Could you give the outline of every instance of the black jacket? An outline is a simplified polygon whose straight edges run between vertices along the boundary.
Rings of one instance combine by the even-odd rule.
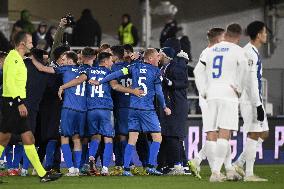
[[[186,135],[186,123],[188,112],[187,90],[189,83],[188,81],[187,60],[179,57],[175,57],[173,61],[172,60],[170,64],[165,71],[164,77],[172,81],[172,86],[168,86],[166,79],[163,79],[162,88],[163,86],[163,91],[165,98],[167,106],[171,109],[172,113],[170,116],[166,116],[162,110],[160,113],[160,118],[162,131],[162,135],[169,136],[175,136],[183,139]]]
[[[90,15],[84,15],[77,21],[73,31],[73,41],[72,45],[77,46],[84,46],[82,47],[89,46],[95,46],[99,47],[100,46],[102,33],[101,28],[98,22]]]
[[[38,111],[39,109],[39,105],[43,96],[45,89],[47,84],[48,74],[38,71],[36,67],[33,64],[31,59],[29,58],[25,58],[24,61],[27,68],[27,75],[26,94],[27,94],[26,101],[26,106],[30,109],[28,110],[33,110]]]

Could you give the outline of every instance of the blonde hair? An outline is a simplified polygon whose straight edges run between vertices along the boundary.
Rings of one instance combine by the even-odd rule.
[[[144,60],[149,60],[150,57],[155,53],[157,53],[157,50],[154,48],[149,48],[145,50],[144,55]]]

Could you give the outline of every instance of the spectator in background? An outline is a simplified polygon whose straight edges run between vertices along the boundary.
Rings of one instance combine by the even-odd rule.
[[[191,48],[191,43],[188,36],[184,34],[183,29],[184,28],[180,27],[178,29],[177,36],[180,41],[181,46],[181,50],[182,50],[186,53],[187,53],[189,61],[190,62],[192,61]]]
[[[1,30],[0,32],[0,51],[8,52],[8,51],[12,49],[11,45]]]
[[[47,24],[45,22],[41,22],[38,26],[37,31],[36,30],[33,34],[32,32],[33,46],[36,47],[39,40],[44,40],[46,36],[47,30]]]
[[[23,26],[22,23],[18,22],[17,22],[13,25],[12,30],[10,37],[10,43],[12,47],[16,46],[14,44],[14,36],[19,32],[23,30]]]
[[[95,46],[99,47],[101,42],[101,34],[102,36],[101,28],[99,24],[94,18],[90,10],[91,9],[84,9],[80,18],[76,23],[73,33],[73,45],[76,46]]]
[[[16,23],[16,25],[21,25],[24,31],[32,34],[33,33],[35,32],[35,28],[31,21],[30,20],[30,12],[27,10],[22,10],[21,12],[21,16],[20,21],[19,19]]]
[[[170,38],[176,38],[176,35],[180,28],[178,28],[177,21],[175,20],[173,15],[169,15],[164,26],[163,30],[161,31],[160,40],[160,47],[165,47],[164,44],[165,41]]]
[[[47,52],[50,52],[51,48],[53,44],[56,32],[57,31],[57,27],[55,26],[50,26],[46,34],[45,39],[47,43]]]
[[[137,46],[138,42],[139,42],[138,33],[137,29],[136,28],[131,21],[131,18],[129,14],[123,14],[122,17],[122,22],[120,26],[119,25],[118,34],[119,40],[121,45],[129,44],[133,46]]]

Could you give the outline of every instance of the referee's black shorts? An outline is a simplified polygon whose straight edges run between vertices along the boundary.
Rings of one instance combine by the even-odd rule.
[[[3,97],[2,105],[2,123],[0,126],[0,132],[6,133],[21,134],[27,131],[29,131],[31,130],[29,126],[28,125],[26,116],[25,118],[21,117],[19,112],[17,104],[13,102],[13,99],[8,97]]]

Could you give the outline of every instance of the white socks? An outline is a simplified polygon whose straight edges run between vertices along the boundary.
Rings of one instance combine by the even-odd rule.
[[[206,140],[204,147],[205,149],[205,153],[207,157],[208,162],[211,169],[212,172],[213,170],[214,165],[216,150],[216,143],[217,145],[216,141],[210,141]]]
[[[227,152],[225,159],[224,164],[226,171],[234,170],[233,169],[232,163],[231,152],[232,154],[231,150],[231,146],[229,142],[228,141]]]
[[[256,156],[257,147],[258,141],[248,138],[247,139],[246,146],[244,152],[245,150],[246,155],[245,160],[246,158],[246,176],[252,176],[254,174],[253,171],[254,164]]]
[[[199,166],[201,164],[202,160],[205,160],[206,158],[206,152],[205,147],[206,149],[206,144],[207,140],[204,145],[203,145],[201,149],[195,157],[194,159],[195,159]]]
[[[214,160],[213,172],[219,174],[222,166],[224,162],[225,158],[227,154],[228,149],[229,141],[225,139],[220,138],[218,139],[217,140],[216,147],[215,162]]]

